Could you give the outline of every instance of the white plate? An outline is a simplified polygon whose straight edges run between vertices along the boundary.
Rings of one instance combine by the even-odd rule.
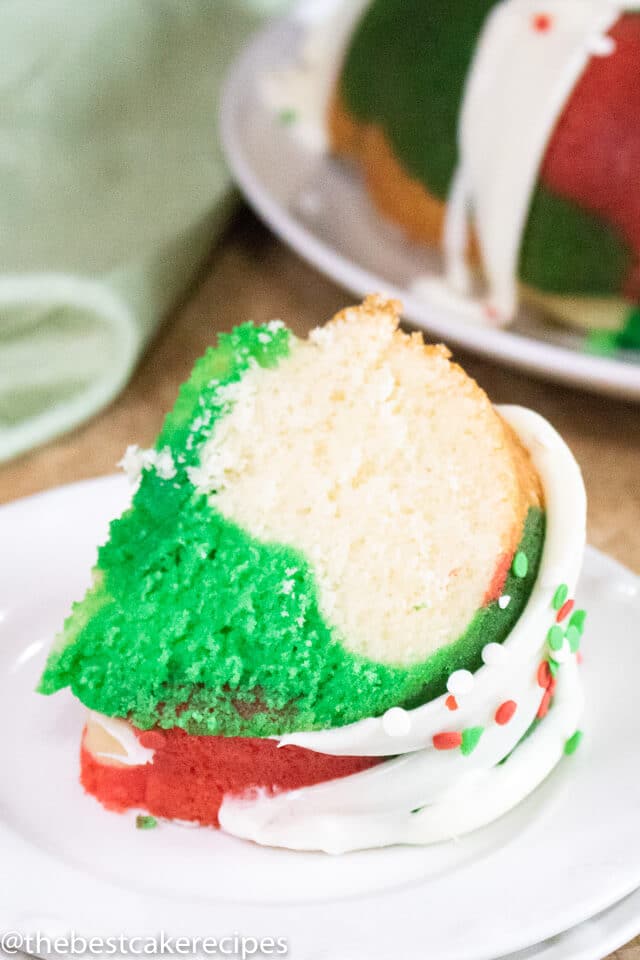
[[[500,960],[570,960],[600,960],[631,939],[638,929],[640,910],[640,889],[614,906],[568,931],[532,947],[506,956]],[[12,960],[17,954],[12,950],[11,954],[4,952],[0,947],[0,960]],[[331,960],[344,960],[336,950]],[[20,951],[17,957],[22,958],[28,955]],[[295,960],[295,956],[290,954],[291,960]],[[413,958],[402,958],[402,960],[413,960]]]
[[[640,616],[639,580],[597,551],[589,550],[578,598],[590,608],[584,671],[588,702],[585,743],[525,803],[498,822],[459,841],[427,848],[391,848],[337,857],[264,849],[209,830],[190,830],[162,823],[155,831],[135,831],[133,815],[107,814],[78,784],[78,745],[84,710],[65,692],[44,699],[33,692],[49,644],[73,598],[82,595],[98,542],[105,537],[108,520],[126,504],[129,491],[123,478],[110,477],[64,487],[0,509],[0,754],[0,930],[150,934],[162,929],[178,935],[270,935],[290,938],[292,960],[385,960],[428,956],[443,960],[483,960],[529,946],[570,928],[612,905],[640,886],[640,782],[637,746],[640,736],[640,714],[637,709],[637,623]]]
[[[532,947],[509,955],[501,960],[600,960],[630,941],[637,933],[640,928],[640,889],[617,904],[568,931]]]
[[[322,5],[316,0],[307,1],[297,15],[281,19],[266,27],[246,48],[229,75],[221,110],[221,130],[227,158],[238,184],[257,212],[298,254],[358,296],[381,290],[402,299],[406,318],[435,337],[548,378],[640,401],[640,353],[622,352],[616,359],[585,353],[583,335],[546,322],[533,309],[521,310],[514,327],[504,330],[475,325],[458,312],[417,297],[411,290],[411,282],[427,273],[442,271],[438,254],[406,240],[399,231],[376,213],[355,171],[328,155],[308,147],[265,104],[259,88],[264,76],[294,60],[300,49],[306,22]]]

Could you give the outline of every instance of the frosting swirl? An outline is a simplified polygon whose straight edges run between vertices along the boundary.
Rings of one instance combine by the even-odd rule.
[[[567,607],[557,610],[558,584],[563,584],[568,595],[575,589],[584,551],[586,499],[579,467],[561,437],[541,416],[522,408],[509,406],[498,409],[526,446],[543,483],[547,512],[547,531],[540,573],[525,611],[502,647],[490,643],[485,649],[484,666],[462,684],[453,684],[457,696],[445,695],[409,712],[393,711],[340,728],[289,734],[279,739],[280,745],[293,744],[330,755],[396,756],[359,774],[272,796],[259,792],[247,797],[226,797],[220,811],[220,824],[225,831],[263,844],[336,853],[397,843],[432,843],[456,836],[491,822],[517,804],[548,775],[562,756],[567,740],[575,733],[583,705],[577,665],[576,634],[557,622]],[[553,709],[545,715],[553,694]]]

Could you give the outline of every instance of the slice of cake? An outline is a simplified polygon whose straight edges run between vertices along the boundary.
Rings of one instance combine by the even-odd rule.
[[[198,361],[152,451],[128,450],[123,463],[140,482],[130,509],[111,525],[110,539],[99,551],[93,586],[73,611],[49,658],[39,689],[48,694],[66,686],[92,711],[82,740],[82,783],[112,809],[140,808],[158,816],[215,825],[234,796],[243,810],[279,797],[305,796],[340,784],[358,790],[359,778],[387,773],[389,756],[406,753],[471,760],[490,721],[502,735],[492,768],[509,754],[554,694],[553,669],[544,688],[538,682],[544,635],[536,637],[528,665],[512,663],[507,675],[535,683],[535,701],[516,711],[508,698],[468,715],[475,678],[483,676],[530,609],[545,545],[545,492],[529,446],[447,353],[397,329],[399,305],[372,296],[360,307],[345,310],[305,340],[298,340],[280,323],[236,328]],[[415,738],[421,715],[436,709],[437,729]],[[572,556],[579,558],[584,519],[571,530]],[[317,836],[310,847],[337,848]],[[423,802],[410,800],[405,816]],[[297,846],[280,835],[274,842]]]

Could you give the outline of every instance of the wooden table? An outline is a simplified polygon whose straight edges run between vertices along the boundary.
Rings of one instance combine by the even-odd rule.
[[[258,323],[279,317],[301,335],[351,301],[350,296],[307,266],[270,235],[248,211],[241,212],[215,251],[194,293],[161,330],[124,393],[109,408],[80,429],[0,469],[0,503],[63,483],[111,472],[128,443],[151,444],[163,418],[196,358],[215,340],[215,334],[249,318]],[[496,401],[530,405],[548,418],[568,441],[582,467],[589,499],[589,541],[640,573],[640,407],[548,384],[458,351],[455,356]],[[640,937],[614,955],[619,960],[640,960]]]

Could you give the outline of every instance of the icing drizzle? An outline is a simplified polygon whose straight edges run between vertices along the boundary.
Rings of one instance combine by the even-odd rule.
[[[504,657],[489,657],[453,713],[445,695],[408,713],[409,722],[390,730],[383,717],[363,720],[341,728],[289,734],[279,740],[329,754],[370,756],[399,755],[363,773],[271,797],[264,794],[224,800],[220,813],[220,825],[228,832],[263,844],[335,852],[398,843],[428,843],[446,839],[486,824],[519,803],[549,773],[564,754],[566,741],[575,734],[582,707],[576,652],[569,649],[561,667],[545,639],[558,614],[552,603],[559,581],[573,589],[579,572],[585,540],[585,495],[579,468],[561,438],[540,416],[518,407],[501,407],[501,412],[529,449],[545,489],[548,523],[541,573],[525,611],[503,647]],[[505,723],[496,722],[496,712],[510,700],[517,704]],[[546,714],[553,695],[553,709],[521,744],[543,707]],[[442,734],[454,734],[444,750]],[[540,683],[542,659],[544,663],[544,684]]]
[[[555,0],[548,8],[538,0],[504,0],[490,13],[480,37],[469,72],[460,116],[459,135],[459,164],[451,185],[444,234],[448,289],[468,300],[471,293],[471,273],[465,257],[469,219],[473,219],[480,246],[487,285],[487,301],[476,302],[475,319],[492,324],[509,323],[517,308],[518,259],[533,193],[546,147],[564,107],[592,56],[608,56],[615,52],[615,45],[607,33],[628,5],[606,0]],[[435,294],[437,281],[429,286]]]

